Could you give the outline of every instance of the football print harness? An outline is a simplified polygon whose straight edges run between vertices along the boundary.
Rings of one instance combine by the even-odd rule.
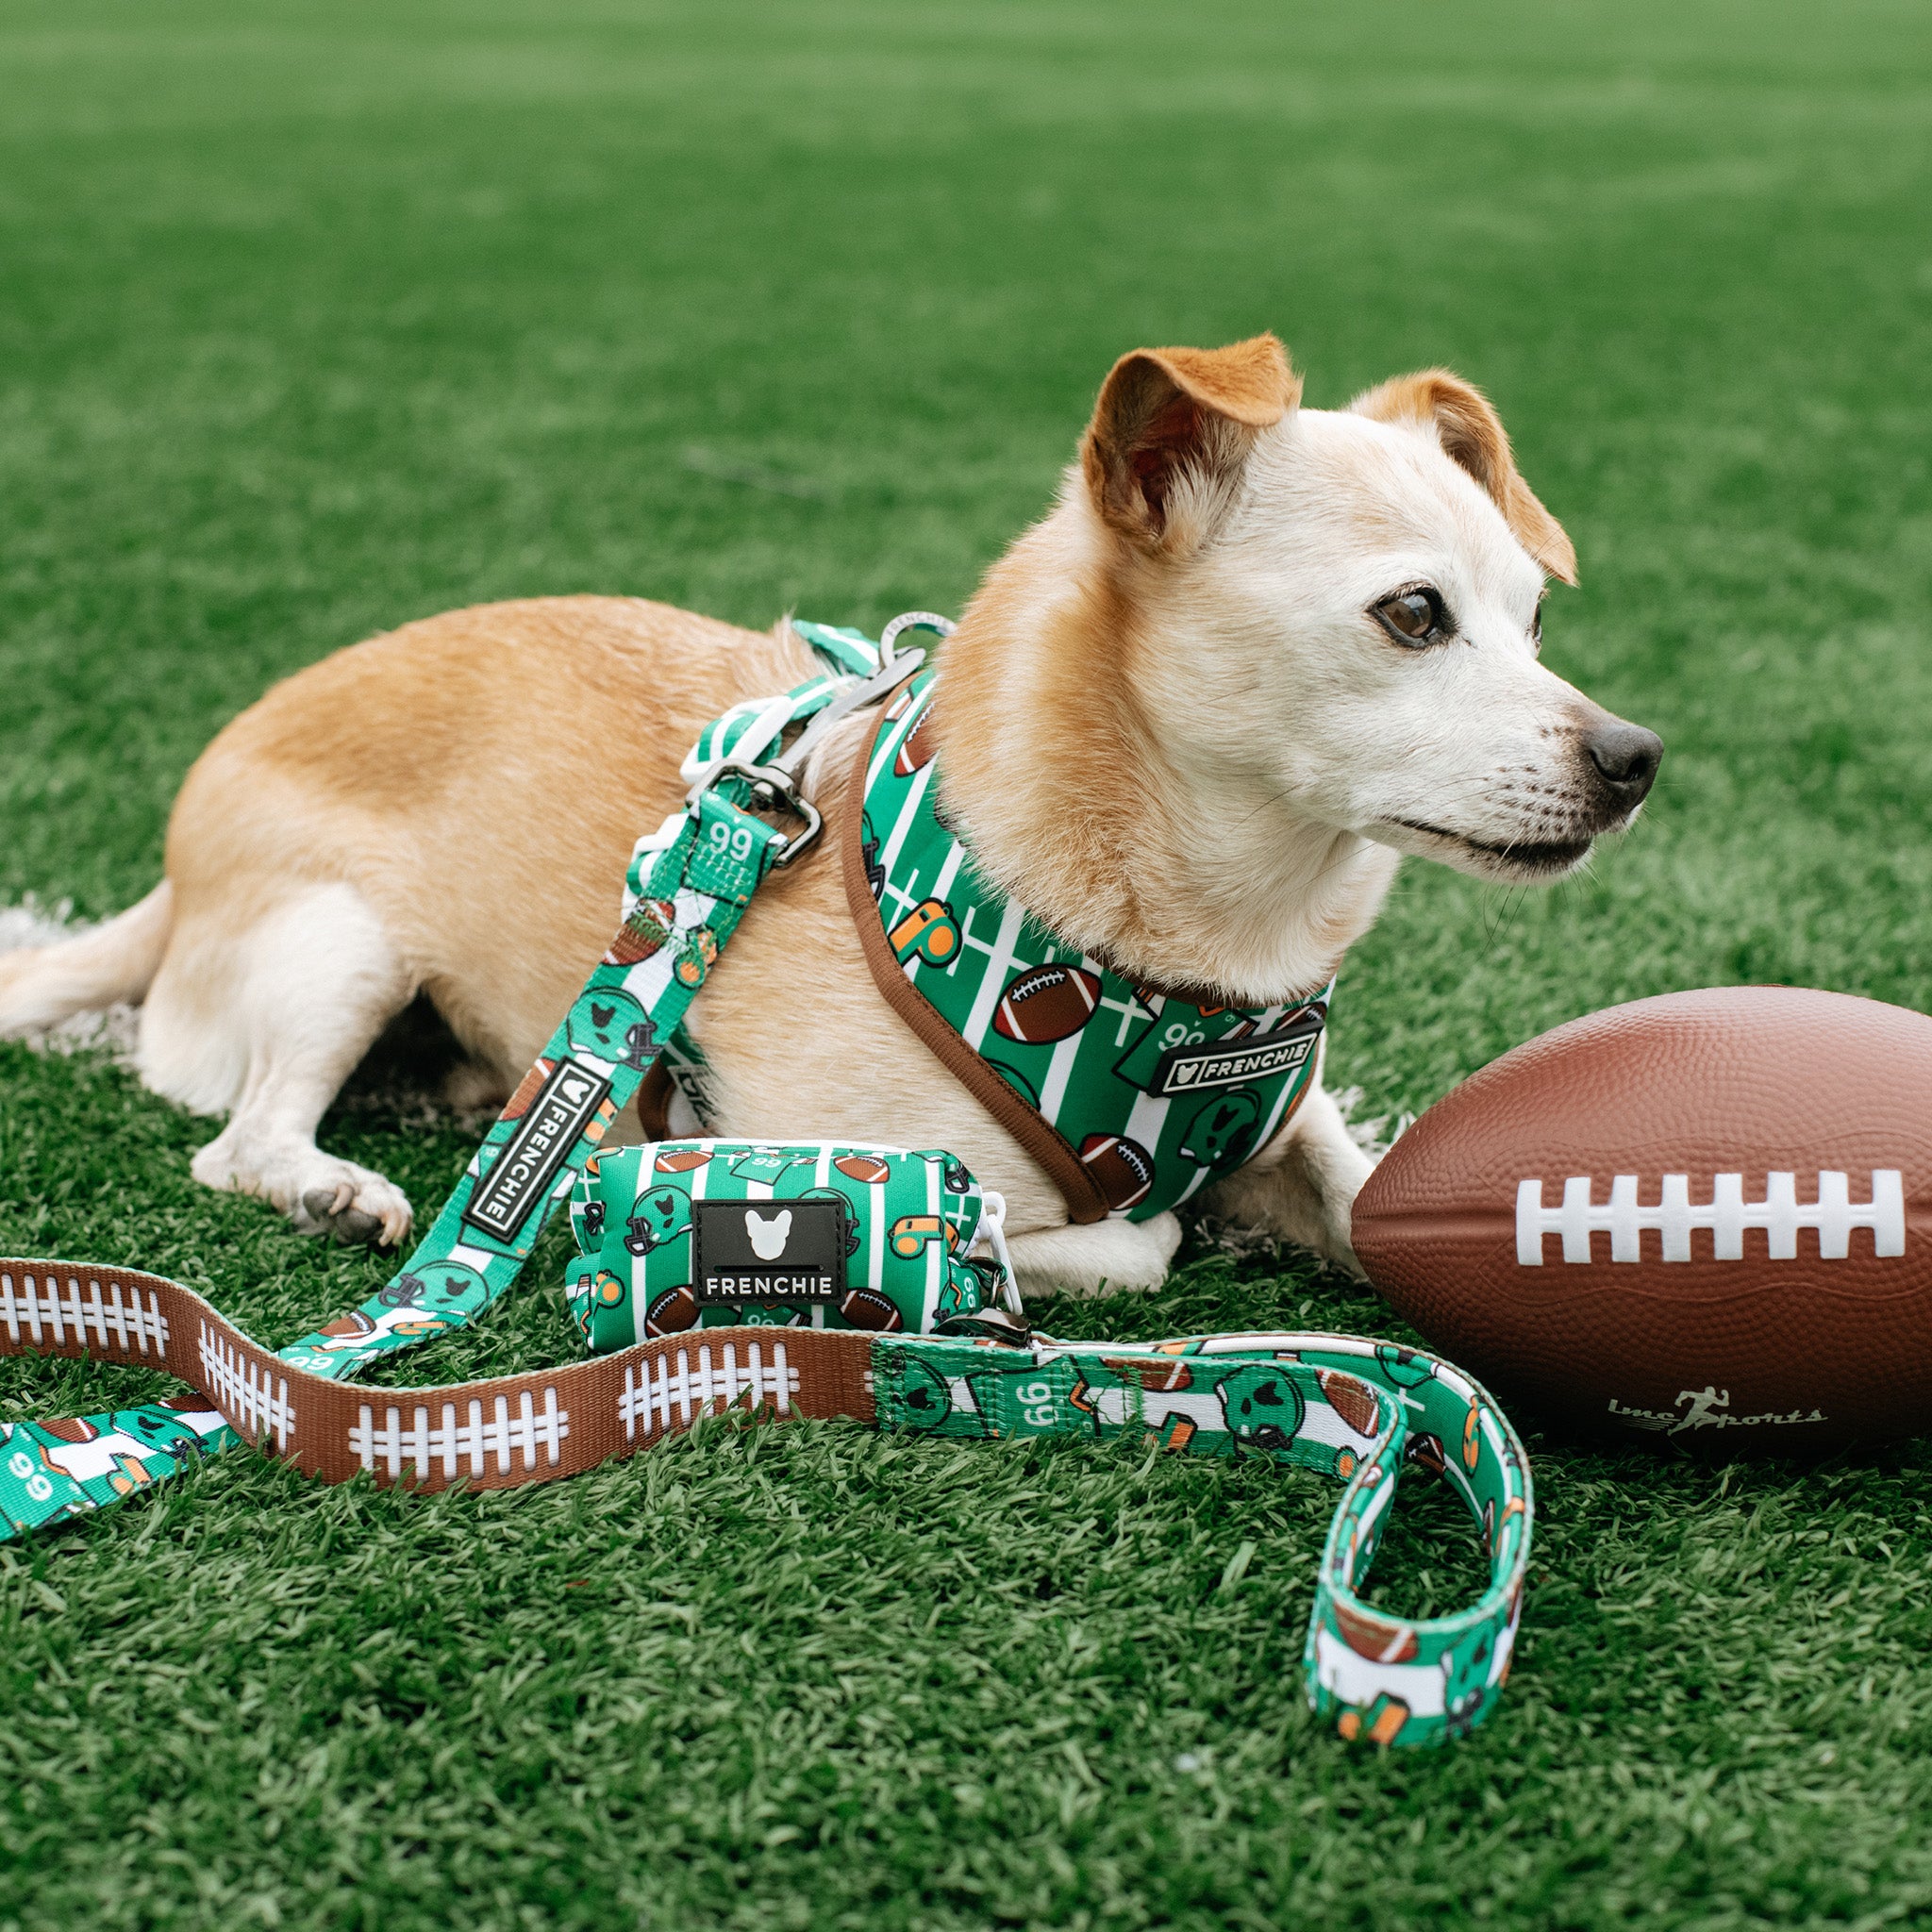
[[[81,1356],[164,1369],[198,1392],[86,1417],[0,1425],[0,1535],[14,1536],[110,1507],[242,1441],[324,1480],[495,1489],[560,1478],[648,1447],[709,1412],[844,1418],[960,1440],[1131,1437],[1177,1454],[1263,1457],[1324,1473],[1344,1485],[1318,1566],[1303,1661],[1309,1704],[1347,1738],[1410,1745],[1463,1735],[1491,1708],[1508,1674],[1530,1545],[1533,1487],[1521,1441],[1494,1401],[1451,1363],[1374,1339],[1316,1333],[1203,1335],[1156,1343],[1065,1342],[1031,1332],[1020,1312],[992,1197],[945,1153],[659,1141],[599,1159],[606,1131],[657,1066],[763,878],[810,847],[821,822],[795,777],[834,722],[906,683],[924,655],[891,649],[908,625],[947,632],[945,621],[915,612],[874,642],[854,632],[794,625],[828,668],[788,694],[739,706],[708,727],[687,763],[688,805],[636,846],[615,939],[412,1255],[369,1301],[278,1351],[265,1349],[185,1286],[136,1269],[0,1259],[0,1353]],[[915,735],[932,689],[929,676],[894,703],[861,774],[874,832],[852,842],[864,906],[899,984],[946,1016],[949,1037],[1061,1147],[1064,1183],[1082,1218],[1159,1212],[1260,1144],[1306,1090],[1324,1002],[1223,1014],[1125,982],[983,891],[931,807]],[[347,1386],[362,1367],[475,1322],[517,1278],[555,1205],[570,1197],[581,1252],[565,1286],[579,1329],[599,1354],[581,1363],[464,1385],[372,1391]],[[1448,1481],[1478,1524],[1491,1577],[1477,1601],[1445,1617],[1407,1620],[1370,1608],[1358,1595],[1405,1466]],[[791,1267],[792,1228],[820,1231],[809,1269]],[[1106,1133],[1136,1153],[1108,1162],[1090,1143]],[[1240,1118],[1211,1129],[1201,1116],[1226,1096]],[[701,1061],[671,1050],[687,1077]]]
[[[1274,1138],[1308,1091],[1334,983],[1301,999],[1256,1008],[1228,1006],[1205,990],[1169,991],[1129,980],[1100,959],[1061,942],[1047,925],[983,880],[941,810],[930,722],[938,678],[925,668],[889,705],[852,781],[857,806],[844,857],[846,890],[874,975],[891,1005],[1055,1180],[1076,1224],[1115,1216],[1142,1221],[1176,1206],[1238,1167]]]

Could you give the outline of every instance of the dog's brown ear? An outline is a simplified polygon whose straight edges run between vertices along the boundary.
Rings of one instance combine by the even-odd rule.
[[[1201,530],[1182,531],[1174,512],[1184,498],[1194,511],[1226,500],[1258,430],[1279,422],[1299,401],[1302,385],[1278,340],[1271,332],[1220,349],[1159,348],[1136,350],[1119,358],[1103,386],[1080,451],[1083,470],[1094,506],[1108,525],[1137,544],[1153,550]],[[1191,481],[1205,487],[1205,493],[1185,488]]]
[[[1411,425],[1435,435],[1445,454],[1474,477],[1498,508],[1520,543],[1545,570],[1567,584],[1576,583],[1576,554],[1565,531],[1528,487],[1516,467],[1507,436],[1492,406],[1477,388],[1447,370],[1434,369],[1391,379],[1353,400],[1351,410],[1384,423]]]

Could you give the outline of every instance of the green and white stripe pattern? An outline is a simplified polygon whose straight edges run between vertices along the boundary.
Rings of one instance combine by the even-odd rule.
[[[567,1272],[566,1293],[577,1325],[594,1353],[699,1326],[771,1325],[922,1332],[1002,1301],[1017,1308],[1017,1291],[989,1238],[1004,1207],[996,1195],[988,1203],[972,1173],[950,1153],[827,1144],[790,1146],[698,1139],[619,1149],[594,1156],[575,1186],[570,1215],[581,1253]],[[699,1308],[691,1298],[694,1207],[703,1201],[837,1200],[844,1206],[854,1241],[839,1299],[804,1307],[753,1303]]]
[[[1062,942],[1047,925],[980,878],[963,843],[940,814],[939,763],[915,738],[943,679],[930,669],[919,674],[889,710],[867,769],[863,840],[882,924],[908,978],[941,1018],[1090,1167],[1115,1214],[1141,1221],[1183,1203],[1268,1143],[1312,1077],[1334,983],[1291,1002],[1255,1008],[1199,1007],[1158,990],[1139,988],[1104,962]],[[1079,970],[1091,1015],[1061,1037],[1027,1042],[1002,1007],[1032,969],[1057,964]],[[1281,1064],[1245,1073],[1240,1053],[1229,1051],[1198,1089],[1162,1091],[1163,1056],[1220,1044],[1255,1047],[1255,1059]]]

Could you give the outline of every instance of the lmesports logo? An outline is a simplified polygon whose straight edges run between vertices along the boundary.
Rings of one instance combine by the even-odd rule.
[[[844,1294],[845,1211],[841,1201],[795,1199],[785,1201],[705,1201],[692,1203],[692,1293],[699,1306],[831,1302]]]
[[[1236,1086],[1292,1072],[1307,1061],[1323,1030],[1324,1015],[1313,1011],[1273,1032],[1223,1041],[1174,1047],[1160,1057],[1148,1091],[1157,1098],[1219,1087]]]
[[[566,1059],[553,1069],[512,1136],[471,1196],[460,1219],[499,1241],[511,1242],[535,1204],[545,1197],[574,1145],[610,1091],[610,1080]]]
[[[1847,1173],[1819,1171],[1811,1202],[1799,1202],[1794,1173],[1770,1173],[1763,1200],[1746,1201],[1740,1173],[1712,1175],[1707,1201],[1691,1202],[1688,1174],[1662,1174],[1656,1204],[1641,1203],[1639,1175],[1615,1174],[1607,1202],[1594,1201],[1592,1176],[1567,1176],[1560,1205],[1545,1208],[1541,1178],[1519,1181],[1516,1208],[1517,1261],[1524,1266],[1543,1265],[1545,1237],[1557,1236],[1565,1263],[1590,1264],[1594,1235],[1607,1233],[1611,1262],[1640,1263],[1644,1231],[1656,1231],[1664,1263],[1692,1260],[1692,1234],[1701,1229],[1710,1234],[1710,1259],[1743,1260],[1746,1230],[1762,1230],[1770,1260],[1797,1258],[1801,1230],[1813,1232],[1821,1259],[1849,1258],[1853,1230],[1870,1230],[1875,1258],[1903,1257],[1907,1238],[1902,1170],[1875,1170],[1869,1173],[1866,1202],[1852,1202]]]
[[[1730,1412],[1731,1393],[1711,1384],[1699,1391],[1682,1390],[1675,1398],[1675,1410],[1667,1411],[1625,1404],[1611,1396],[1607,1411],[1627,1427],[1673,1435],[1697,1429],[1789,1425],[1824,1423],[1828,1419],[1818,1409],[1738,1414]]]

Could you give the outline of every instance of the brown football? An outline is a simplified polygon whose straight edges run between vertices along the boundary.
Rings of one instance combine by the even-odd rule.
[[[931,731],[932,712],[929,706],[924,714],[901,742],[894,759],[894,772],[901,777],[909,776],[929,762],[935,755],[936,747]]]
[[[1087,1167],[1111,1209],[1123,1210],[1132,1208],[1150,1191],[1155,1176],[1155,1162],[1146,1149],[1130,1138],[1093,1134],[1085,1137],[1078,1151],[1079,1160]]]
[[[646,1310],[646,1335],[656,1337],[685,1331],[696,1326],[702,1312],[690,1286],[682,1285],[665,1291],[653,1300]]]
[[[1641,1000],[1570,1023],[1502,1057],[1437,1103],[1399,1139],[1362,1190],[1354,1210],[1354,1246],[1375,1286],[1444,1354],[1503,1392],[1519,1391],[1553,1419],[1784,1453],[1851,1438],[1932,1431],[1932,1017],[1825,991],[1766,987],[1707,990]]]
[[[1099,975],[1081,966],[1053,963],[1035,967],[1016,975],[1005,991],[993,1016],[993,1029],[1008,1040],[1033,1044],[1056,1042],[1082,1029],[1096,1009],[1102,990]]]

